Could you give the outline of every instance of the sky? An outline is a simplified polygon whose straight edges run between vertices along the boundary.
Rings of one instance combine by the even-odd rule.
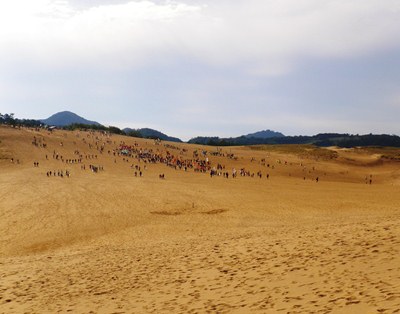
[[[270,129],[289,135],[310,135],[326,132],[393,134],[400,134],[400,0],[181,0],[173,1],[151,0],[14,0],[0,2],[0,113],[14,113],[17,118],[42,119],[60,111],[68,110],[106,125],[137,128],[150,127],[185,140],[195,136],[212,136],[229,137]]]

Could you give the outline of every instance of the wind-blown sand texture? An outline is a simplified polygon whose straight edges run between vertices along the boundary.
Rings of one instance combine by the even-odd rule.
[[[321,313],[400,313],[400,149],[316,149],[308,146],[220,147],[219,156],[212,156],[218,148],[161,142],[98,133],[36,130],[0,127],[0,313]],[[176,169],[163,163],[145,163],[134,157],[112,154],[122,141],[143,151],[151,149],[160,156],[194,160],[193,153],[197,149],[198,161],[209,161],[211,167],[226,166],[221,172],[229,172],[229,178],[198,172],[193,169]],[[104,168],[96,173],[89,169],[90,164]],[[65,172],[63,178],[53,175],[53,170]],[[68,159],[79,159],[82,155],[82,162],[67,163]],[[239,176],[241,167],[251,176]],[[238,170],[238,177],[232,178],[232,168]],[[135,166],[141,167],[142,178]],[[71,177],[64,176],[67,169]]]

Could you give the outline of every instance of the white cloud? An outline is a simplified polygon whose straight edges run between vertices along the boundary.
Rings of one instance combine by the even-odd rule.
[[[216,66],[239,66],[250,73],[261,75],[279,75],[289,72],[301,58],[325,58],[352,57],[399,45],[398,34],[400,30],[400,2],[395,0],[326,0],[265,0],[209,1],[202,4],[189,4],[184,1],[131,1],[120,4],[105,4],[87,8],[76,8],[66,0],[13,0],[0,3],[0,56],[5,64],[7,59],[19,61],[18,58],[40,64],[60,67],[75,65],[104,66],[117,68],[168,62],[180,57],[191,58]]]
[[[0,41],[1,55],[12,60],[17,56],[22,59],[37,62],[41,65],[47,65],[59,67],[75,65],[106,65],[114,67],[147,63],[149,57],[168,52],[168,45],[174,44],[170,25],[182,17],[197,11],[197,7],[172,2],[159,5],[149,1],[132,1],[124,4],[106,5],[79,10],[69,5],[67,1],[35,0],[18,0],[10,4],[0,4]]]

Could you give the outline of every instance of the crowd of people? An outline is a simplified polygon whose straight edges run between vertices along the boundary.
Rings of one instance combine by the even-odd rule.
[[[107,153],[114,158],[114,163],[117,163],[117,159],[121,157],[122,162],[130,163],[134,177],[142,177],[148,165],[155,164],[163,164],[168,167],[176,170],[191,171],[198,173],[209,173],[211,178],[216,176],[226,178],[248,177],[252,178],[257,177],[263,179],[263,173],[260,169],[257,171],[252,171],[243,167],[238,170],[234,167],[230,170],[220,161],[221,157],[236,160],[238,160],[234,154],[223,152],[221,148],[211,152],[204,150],[193,150],[191,158],[188,158],[188,151],[171,144],[164,144],[164,150],[141,147],[136,141],[131,146],[122,141],[117,145],[108,134],[105,139],[94,133],[89,133],[81,140],[88,145],[90,150],[96,149],[101,155],[105,151],[107,146],[114,145],[114,148],[107,149]],[[91,153],[82,153],[76,149],[73,151],[74,157],[65,159],[59,152],[53,151],[53,159],[62,161],[67,164],[81,164],[81,170],[86,170],[86,166],[83,161],[97,159],[99,155]],[[88,167],[92,172],[97,173],[104,170],[104,166],[91,164]],[[265,157],[258,163],[262,166],[272,170],[276,167],[267,163]],[[64,176],[62,172],[49,171],[47,176],[56,175]],[[165,173],[160,173],[159,178],[165,179]],[[212,163],[210,159],[219,159],[217,163]],[[270,175],[268,171],[264,176],[269,180]],[[251,157],[250,161],[255,162],[257,158]],[[161,142],[157,141],[154,145],[159,146]],[[282,160],[277,160],[277,164],[282,164]],[[318,183],[319,179],[317,176],[316,180]],[[283,164],[288,165],[286,161]],[[137,162],[131,163],[132,160]]]
[[[68,170],[63,171],[65,170],[55,170],[53,171],[47,171],[46,173],[47,177],[53,177],[51,176],[55,177],[58,176],[56,177],[61,177],[61,178],[65,177],[69,178],[70,176],[70,171]]]
[[[113,158],[115,163],[120,162],[129,163],[133,176],[142,177],[150,165],[161,164],[171,169],[189,171],[196,173],[208,173],[211,177],[235,178],[239,177],[258,178],[270,178],[270,173],[278,167],[281,174],[283,167],[288,167],[288,175],[305,179],[310,179],[318,182],[327,175],[325,171],[317,170],[314,164],[300,162],[295,163],[280,159],[274,160],[267,158],[261,158],[259,162],[256,157],[251,157],[249,161],[253,164],[250,168],[238,167],[240,163],[238,157],[219,148],[212,151],[195,149],[190,153],[188,149],[160,141],[155,141],[154,148],[149,148],[148,142],[144,147],[136,141],[132,144],[127,144],[122,141],[117,144],[110,134],[103,134],[97,132],[84,133],[82,140],[88,146],[88,152],[83,152],[75,148],[72,152],[73,156],[65,158],[66,147],[62,141],[58,143],[62,147],[62,153],[53,149],[53,159],[72,166],[80,163],[81,170],[89,169],[93,174],[104,170],[104,166],[97,164],[85,164],[90,160],[98,160],[99,156],[106,152]],[[70,170],[50,170],[45,173],[49,177],[70,177]],[[35,135],[32,140],[32,144],[37,147],[47,149],[48,145],[43,136]],[[365,184],[372,184],[372,174],[365,177]],[[39,168],[39,161],[33,161],[34,168]],[[165,179],[165,173],[158,173],[160,179]],[[224,163],[224,158],[229,159],[229,167]],[[256,171],[254,166],[258,162],[259,167]],[[236,163],[237,167],[232,167],[232,162]],[[50,158],[46,153],[46,161]],[[10,161],[14,164],[14,157]],[[81,133],[75,136],[82,137]],[[73,143],[77,146],[75,140]]]

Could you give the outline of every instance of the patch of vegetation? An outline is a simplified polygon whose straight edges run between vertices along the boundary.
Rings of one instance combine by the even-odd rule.
[[[75,123],[70,125],[69,125],[62,128],[62,129],[67,130],[80,130],[84,131],[91,130],[108,132],[114,134],[125,135],[125,133],[120,129],[116,127],[112,126],[108,127],[101,125],[93,125],[85,124]]]
[[[374,154],[381,155],[382,160],[383,159],[396,161],[400,161],[400,148],[392,147],[359,147],[354,150],[356,153],[367,154]]]
[[[134,129],[130,128],[126,128],[123,130],[127,135],[131,136],[145,138],[157,140],[171,141],[174,142],[183,142],[178,138],[169,136],[159,131],[153,129],[147,128]]]

